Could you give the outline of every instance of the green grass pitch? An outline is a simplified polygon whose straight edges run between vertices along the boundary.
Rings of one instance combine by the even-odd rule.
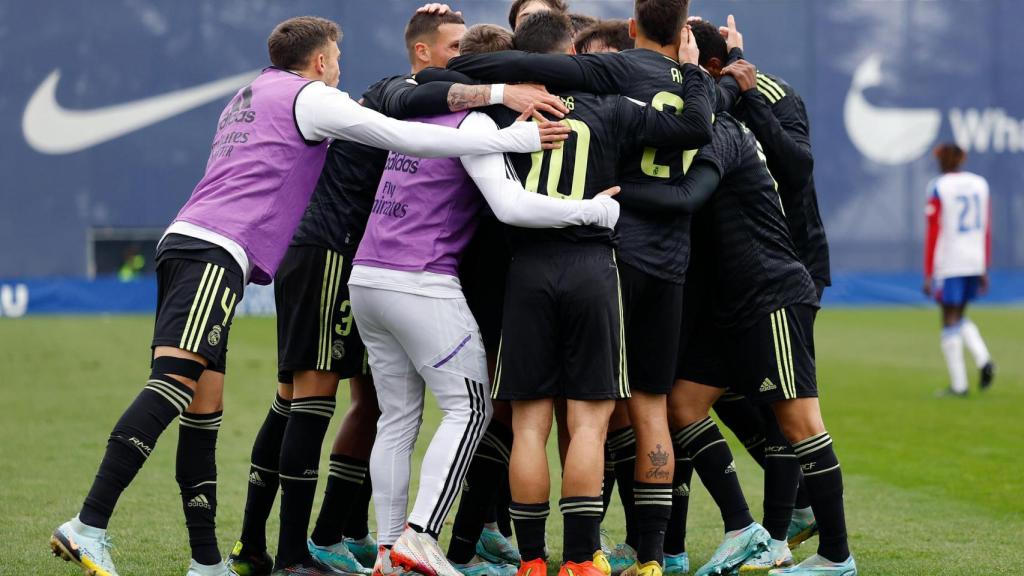
[[[948,381],[938,345],[938,313],[934,310],[824,310],[819,317],[817,335],[818,371],[825,417],[843,465],[851,545],[863,575],[965,575],[1024,574],[1024,436],[1024,310],[992,308],[971,311],[999,365],[994,389],[963,400],[932,397]],[[50,556],[47,540],[52,529],[75,513],[91,482],[112,425],[148,376],[148,344],[152,328],[150,317],[41,317],[0,321],[0,379],[4,405],[0,413],[0,574],[76,574],[74,568]],[[251,442],[273,396],[275,373],[274,320],[241,318],[232,329],[225,420],[219,437],[219,535],[222,552],[229,550],[240,530]],[[122,500],[110,526],[122,575],[182,575],[190,556],[172,469],[177,430],[173,425]],[[707,560],[720,538],[721,522],[706,491],[695,489],[692,498],[688,546],[694,567]],[[736,443],[732,446],[754,517],[760,517],[761,473]],[[560,516],[555,512],[549,522],[551,558],[560,557]],[[619,539],[624,529],[617,499],[606,526]],[[438,421],[438,411],[428,406],[426,432]],[[343,387],[335,421],[344,413],[347,393]],[[798,560],[811,553],[814,543],[797,551]],[[271,543],[277,528],[272,519]]]

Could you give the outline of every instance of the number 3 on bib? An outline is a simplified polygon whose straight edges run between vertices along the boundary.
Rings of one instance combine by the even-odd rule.
[[[555,198],[577,200],[584,198],[591,134],[589,127],[584,122],[574,119],[564,119],[559,122],[566,125],[576,134],[575,151],[573,159],[572,181],[570,193],[566,195],[558,191],[558,187],[562,173],[565,149],[567,142],[557,149],[531,153],[531,165],[524,188],[532,192],[538,192],[543,161],[545,156],[550,156],[545,192],[550,196]]]
[[[671,174],[671,167],[667,165],[660,165],[654,162],[658,148],[646,147],[641,160],[641,169],[644,174],[651,177],[668,179]],[[678,95],[668,92],[659,92],[654,97],[651,104],[657,111],[662,111],[665,105],[673,106],[676,116],[681,116],[685,105],[683,99]],[[687,172],[699,150],[687,150],[682,153],[682,167],[683,175]]]

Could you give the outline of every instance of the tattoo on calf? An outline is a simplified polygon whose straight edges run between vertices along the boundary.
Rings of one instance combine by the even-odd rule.
[[[648,457],[652,468],[648,470],[645,476],[647,480],[670,481],[670,475],[668,471],[664,469],[669,460],[669,453],[663,449],[662,445],[658,444],[655,450],[648,453]]]

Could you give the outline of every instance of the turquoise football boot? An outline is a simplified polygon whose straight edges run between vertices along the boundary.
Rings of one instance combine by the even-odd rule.
[[[769,576],[855,576],[859,573],[852,555],[844,561],[839,563],[833,562],[815,553],[796,566],[785,568],[774,569],[769,572]]]
[[[688,574],[690,570],[690,566],[689,562],[688,553],[684,551],[682,553],[673,555],[669,554],[664,554],[664,565],[663,572],[665,576],[670,576]]]
[[[500,531],[493,527],[485,525],[475,547],[476,554],[482,559],[493,564],[508,564],[514,566],[519,566],[521,558],[518,550]]]
[[[726,533],[725,538],[709,561],[696,572],[696,576],[704,576],[728,574],[732,573],[748,560],[769,548],[770,536],[764,528],[755,522],[741,530]]]
[[[330,546],[319,546],[313,543],[312,539],[307,539],[307,545],[308,551],[313,559],[326,566],[345,574],[366,575],[372,574],[372,569],[363,566],[343,541]]]

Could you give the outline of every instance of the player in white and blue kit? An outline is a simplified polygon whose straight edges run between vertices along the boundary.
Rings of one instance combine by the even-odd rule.
[[[960,169],[967,157],[965,151],[953,144],[941,144],[934,153],[943,174],[932,182],[926,207],[927,225],[925,252],[925,293],[936,298],[942,310],[943,326],[941,344],[951,378],[951,386],[944,393],[960,396],[967,395],[968,385],[963,353],[964,344],[970,350],[980,371],[980,388],[984,390],[990,386],[994,377],[994,364],[977,327],[965,314],[967,304],[987,291],[989,285],[988,270],[991,259],[991,209],[988,183],[983,177]]]

